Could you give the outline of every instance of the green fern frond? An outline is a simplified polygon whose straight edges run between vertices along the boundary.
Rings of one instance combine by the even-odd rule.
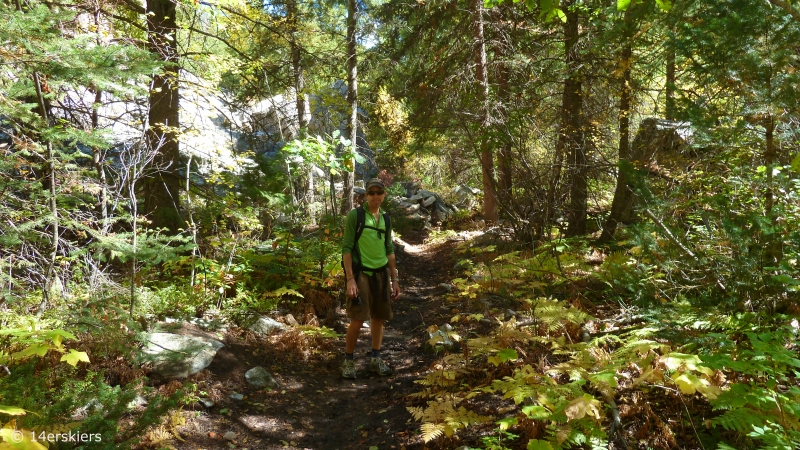
[[[755,427],[761,427],[765,424],[761,419],[761,412],[748,408],[740,408],[727,411],[721,416],[712,419],[708,422],[714,427],[718,426],[729,431],[735,431],[741,433],[749,433]]]

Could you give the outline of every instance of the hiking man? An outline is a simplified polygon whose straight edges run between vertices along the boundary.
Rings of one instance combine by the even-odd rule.
[[[346,281],[347,302],[346,306],[347,314],[350,320],[346,335],[346,353],[341,376],[351,379],[356,379],[354,352],[362,323],[369,320],[372,343],[372,350],[369,363],[369,371],[382,375],[390,375],[392,371],[380,356],[385,321],[393,317],[392,302],[399,297],[399,281],[391,234],[391,223],[388,216],[380,207],[386,193],[384,184],[380,179],[372,178],[366,184],[366,201],[364,206],[351,210],[347,216],[343,241],[342,255]]]

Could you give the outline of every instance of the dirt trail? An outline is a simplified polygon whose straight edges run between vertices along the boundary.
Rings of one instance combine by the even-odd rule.
[[[244,333],[230,332],[224,338],[225,347],[218,353],[210,367],[195,379],[200,391],[218,401],[212,408],[205,408],[198,404],[185,410],[186,424],[177,428],[184,442],[172,441],[175,449],[213,449],[220,448],[333,450],[338,449],[405,449],[422,448],[418,433],[419,424],[413,421],[406,409],[406,396],[422,388],[414,382],[436,358],[424,352],[428,326],[442,319],[444,312],[439,299],[440,284],[451,281],[451,250],[447,244],[434,248],[422,246],[421,237],[410,239],[403,253],[398,254],[402,294],[395,303],[395,318],[387,323],[383,346],[383,357],[396,371],[391,377],[370,376],[366,371],[367,354],[370,348],[369,329],[363,328],[355,354],[359,371],[357,380],[347,380],[340,377],[340,367],[343,357],[346,318],[341,310],[337,311],[336,330],[341,336],[314,349],[306,361],[259,342],[255,342]],[[280,390],[256,390],[244,382],[244,372],[259,365],[268,369],[283,386]],[[243,400],[235,400],[229,397],[233,393],[243,394]]]

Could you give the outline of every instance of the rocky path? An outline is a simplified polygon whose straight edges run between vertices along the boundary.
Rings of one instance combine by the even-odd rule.
[[[356,358],[359,375],[356,380],[347,380],[340,377],[340,366],[343,356],[346,319],[342,310],[338,310],[335,328],[341,337],[334,339],[317,339],[310,343],[299,333],[275,337],[268,342],[253,337],[250,333],[231,331],[224,336],[225,347],[219,351],[211,365],[192,380],[197,386],[197,397],[208,396],[215,400],[213,407],[205,407],[199,403],[184,409],[185,423],[175,429],[184,441],[171,441],[175,449],[215,449],[220,448],[333,450],[338,449],[402,449],[423,448],[418,433],[419,424],[413,421],[406,409],[406,396],[421,389],[414,381],[434,362],[434,356],[424,352],[428,326],[445,316],[438,294],[443,290],[439,285],[450,281],[451,262],[449,248],[430,248],[412,240],[399,257],[402,294],[395,304],[395,318],[387,324],[383,347],[383,357],[396,371],[391,377],[375,377],[366,373],[366,355],[370,348],[369,329],[363,328],[356,350]],[[282,385],[275,390],[258,390],[245,383],[244,373],[254,366],[264,366]]]

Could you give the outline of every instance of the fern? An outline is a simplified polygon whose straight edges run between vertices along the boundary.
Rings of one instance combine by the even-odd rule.
[[[763,424],[759,412],[749,408],[740,408],[726,411],[723,415],[710,420],[709,423],[713,426],[719,426],[729,431],[735,431],[744,434],[752,430],[753,426],[761,427]]]
[[[467,427],[474,424],[488,422],[494,419],[492,416],[482,416],[474,412],[468,410],[463,406],[456,408],[462,399],[456,396],[452,396],[447,399],[440,399],[429,401],[427,407],[408,407],[407,409],[415,420],[423,422],[421,428],[425,442],[435,439],[443,434],[450,438],[458,429]]]

